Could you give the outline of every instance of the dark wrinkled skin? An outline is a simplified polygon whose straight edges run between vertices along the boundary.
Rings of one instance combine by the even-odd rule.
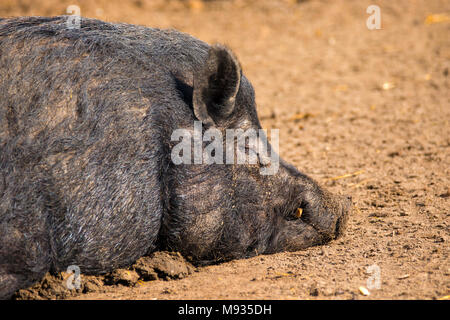
[[[176,142],[170,141],[171,133],[178,128],[192,128],[194,120],[202,120],[204,128],[261,128],[257,115],[253,87],[241,72],[238,61],[229,50],[219,45],[212,47],[188,35],[175,31],[161,30],[123,24],[111,24],[91,19],[81,19],[81,29],[68,30],[65,17],[0,19],[0,298],[8,298],[18,289],[27,287],[42,278],[46,272],[64,270],[70,265],[78,265],[84,274],[98,274],[129,265],[142,256],[158,249],[177,250],[196,263],[217,262],[288,250],[293,251],[328,242],[342,234],[351,204],[350,199],[332,195],[310,178],[282,160],[277,175],[260,175],[260,165],[173,165],[169,153]],[[304,208],[300,219],[295,214],[297,208]]]

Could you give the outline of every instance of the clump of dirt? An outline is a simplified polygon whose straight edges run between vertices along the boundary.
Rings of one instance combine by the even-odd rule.
[[[182,257],[180,253],[176,252],[168,252],[162,251],[160,252],[155,252],[148,256],[143,257],[137,260],[137,262],[133,265],[133,269],[138,273],[143,280],[147,280],[163,279],[167,280],[172,279],[181,279],[194,272],[195,268]]]
[[[129,287],[136,285],[139,279],[139,276],[135,271],[127,269],[117,269],[112,272],[108,274],[104,277],[104,284],[107,285],[118,285],[131,286]]]
[[[72,275],[64,272],[53,274],[47,273],[45,277],[39,282],[27,289],[18,290],[13,297],[14,300],[27,300],[31,299],[35,300],[52,299],[66,299],[70,297],[74,297],[82,293],[89,293],[94,292],[101,293],[104,285],[104,281],[103,276],[95,277],[97,276],[81,276],[81,282],[79,288],[69,289],[68,282],[73,284],[72,279],[68,278]]]
[[[188,262],[178,252],[168,252],[162,251],[152,253],[151,255],[142,257],[135,262],[131,267],[124,269],[118,269],[106,274],[97,276],[85,275],[81,274],[79,286],[76,285],[74,275],[70,273],[62,272],[55,274],[47,273],[45,277],[39,282],[27,289],[20,290],[14,295],[13,299],[18,300],[25,300],[32,299],[36,300],[45,299],[65,299],[76,296],[82,293],[101,293],[106,291],[107,287],[120,286],[133,287],[146,281],[159,280],[181,279],[194,272],[197,269]],[[73,289],[69,289],[72,285]]]

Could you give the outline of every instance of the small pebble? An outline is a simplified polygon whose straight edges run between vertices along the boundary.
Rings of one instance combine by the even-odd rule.
[[[365,296],[369,296],[370,294],[369,290],[363,286],[360,286],[359,289],[360,293]]]

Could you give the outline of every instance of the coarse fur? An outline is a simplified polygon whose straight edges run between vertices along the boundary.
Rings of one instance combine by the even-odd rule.
[[[215,127],[222,131],[232,128],[261,128],[257,115],[253,88],[230,50],[222,45],[211,46],[184,33],[82,18],[80,28],[67,28],[67,16],[54,17],[25,17],[0,20],[0,298],[9,298],[16,290],[29,286],[43,277],[46,272],[64,270],[70,265],[78,265],[84,274],[100,274],[131,264],[141,256],[160,249],[177,250],[194,262],[218,262],[260,254],[299,249],[324,243],[342,234],[351,204],[349,199],[330,194],[313,180],[282,160],[277,174],[264,176],[258,172],[261,165],[175,164],[169,158],[174,143],[169,137],[176,128],[192,128],[195,119],[202,121],[204,129]],[[296,216],[297,207],[303,209],[302,217]]]

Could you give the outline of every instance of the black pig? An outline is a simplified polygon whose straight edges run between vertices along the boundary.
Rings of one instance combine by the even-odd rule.
[[[211,46],[184,33],[125,24],[114,24],[82,18],[79,28],[68,28],[67,16],[0,19],[0,298],[9,298],[16,290],[29,286],[43,277],[46,272],[64,270],[70,265],[78,265],[84,274],[99,274],[130,265],[141,256],[160,249],[179,251],[194,262],[218,262],[260,254],[297,250],[327,242],[343,233],[351,204],[350,198],[331,195],[311,179],[280,159],[278,172],[272,175],[261,175],[259,169],[263,164],[173,164],[171,151],[175,143],[169,138],[177,128],[192,128],[194,121],[201,121],[204,129],[261,128],[257,115],[253,89],[230,50],[220,45]]]

